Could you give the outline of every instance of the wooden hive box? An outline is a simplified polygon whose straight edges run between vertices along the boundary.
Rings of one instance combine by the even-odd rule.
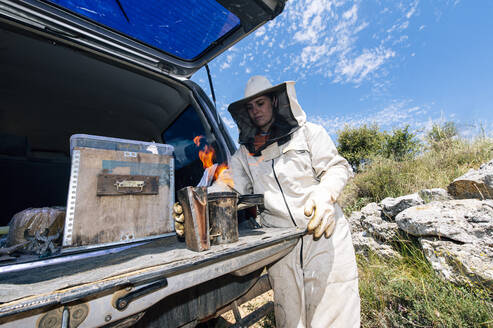
[[[63,240],[64,250],[124,243],[153,238],[168,234],[174,231],[174,225],[171,214],[174,201],[174,172],[173,149],[171,145],[78,134],[71,137],[70,142],[72,163]]]

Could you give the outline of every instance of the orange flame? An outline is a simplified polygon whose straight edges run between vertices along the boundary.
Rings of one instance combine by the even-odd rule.
[[[194,138],[193,140],[195,144],[198,148],[200,145],[200,140],[205,137],[200,135],[195,137]]]
[[[227,185],[232,186],[233,188],[234,184],[233,180],[229,174],[229,171],[225,170],[229,168],[226,163],[221,163],[223,164],[218,165],[215,171],[213,179],[215,181],[220,181]],[[215,151],[213,147],[208,145],[205,145],[203,150],[199,150],[199,157],[203,165],[204,169],[208,169],[214,165],[213,161],[215,158]],[[204,136],[196,136],[193,140],[197,147],[200,147],[200,142]]]
[[[207,168],[212,166],[213,164],[213,159],[215,156],[215,152],[214,148],[207,145],[205,145],[204,150],[199,150],[199,157],[202,163],[204,168]]]
[[[229,170],[226,170],[229,168],[226,163],[221,163],[217,168],[214,176],[214,180],[215,180],[229,186],[233,188],[234,186],[234,182],[231,176],[230,175]]]

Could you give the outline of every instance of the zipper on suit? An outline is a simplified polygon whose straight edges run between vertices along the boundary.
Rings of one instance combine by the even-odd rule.
[[[275,169],[274,165],[275,163],[273,158],[272,160],[272,168],[275,179],[277,184],[279,188],[290,217],[293,223],[296,227],[298,227],[291,212],[288,204],[286,199],[281,185],[278,179]],[[303,251],[303,238],[302,236],[301,241],[300,260],[301,268],[303,268],[303,255],[302,257]]]

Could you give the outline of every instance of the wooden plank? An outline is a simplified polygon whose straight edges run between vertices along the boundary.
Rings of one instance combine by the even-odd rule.
[[[159,192],[159,176],[129,175],[103,174],[99,174],[97,177],[97,196],[112,196],[135,195],[157,195]]]
[[[126,241],[164,234],[174,230],[173,220],[170,215],[173,196],[173,192],[170,188],[170,173],[172,156],[141,153],[133,153],[136,157],[129,157],[127,152],[85,148],[76,148],[80,153],[80,158],[72,234],[70,246],[81,246]],[[130,194],[115,197],[101,197],[97,195],[98,174],[129,175],[140,175],[159,176],[159,194],[143,196]]]

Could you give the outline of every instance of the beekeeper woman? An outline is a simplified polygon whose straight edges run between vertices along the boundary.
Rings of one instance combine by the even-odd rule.
[[[306,117],[297,100],[293,82],[287,82],[274,86],[263,76],[253,76],[247,83],[244,98],[231,104],[228,109],[238,126],[240,148],[232,157],[230,165],[235,189],[243,194],[256,193],[264,194],[264,209],[260,219],[264,227],[294,227],[307,228],[310,233],[304,236],[290,253],[269,268],[269,278],[274,291],[276,326],[281,327],[360,327],[360,305],[356,262],[348,225],[340,207],[336,202],[347,181],[353,174],[347,161],[339,155],[332,141],[323,127],[306,121]],[[216,190],[222,186],[215,185]]]

